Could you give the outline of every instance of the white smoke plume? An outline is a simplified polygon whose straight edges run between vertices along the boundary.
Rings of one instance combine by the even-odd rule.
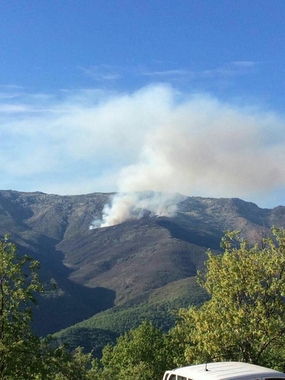
[[[189,100],[176,104],[165,102],[165,108],[159,118],[151,106],[148,111],[153,115],[154,125],[148,128],[141,137],[140,143],[136,142],[138,153],[133,163],[121,168],[117,181],[118,194],[113,198],[112,202],[104,207],[102,220],[94,222],[91,227],[105,227],[120,223],[128,219],[142,217],[147,209],[151,215],[174,215],[180,198],[170,194],[178,194],[217,197],[237,197],[253,201],[284,187],[285,183],[285,140],[281,132],[285,122],[272,113],[262,113],[254,109],[231,106],[203,96],[194,96]]]
[[[146,216],[164,216],[171,217],[175,216],[178,210],[177,204],[186,198],[179,194],[171,194],[149,191],[147,192],[141,192],[119,193],[112,198],[111,203],[104,206],[101,220],[94,220],[90,228],[91,229],[111,226],[114,225],[119,224],[129,219],[140,219]]]

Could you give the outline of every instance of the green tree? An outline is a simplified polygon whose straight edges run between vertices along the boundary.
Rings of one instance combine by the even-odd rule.
[[[50,379],[57,380],[93,380],[97,379],[98,373],[98,362],[96,359],[92,359],[92,353],[83,353],[83,349],[81,347],[77,347],[73,352],[70,352],[63,347],[59,347],[59,348],[52,352],[51,359],[49,364],[49,368],[53,367],[52,376]]]
[[[100,378],[106,380],[125,380],[129,379],[144,380],[152,379],[153,380],[161,380],[163,374],[169,363],[170,356],[168,349],[167,339],[163,332],[153,326],[151,322],[144,321],[138,328],[131,330],[118,338],[115,346],[108,345],[104,348],[101,363],[103,367]]]
[[[35,372],[38,372],[41,367],[42,344],[39,338],[34,335],[31,328],[32,314],[31,306],[35,303],[35,294],[43,290],[42,284],[39,280],[37,272],[40,264],[27,256],[21,257],[17,254],[17,249],[16,245],[9,241],[8,236],[6,236],[0,243],[0,377],[3,379],[23,379],[28,378],[32,379]]]
[[[98,362],[92,359],[91,353],[85,355],[80,347],[71,353],[64,347],[53,348],[51,344],[51,338],[41,339],[34,334],[31,327],[31,323],[33,319],[32,308],[36,303],[36,295],[44,291],[44,287],[39,278],[38,271],[40,266],[38,261],[32,260],[27,254],[23,257],[17,254],[17,248],[15,244],[9,241],[9,237],[5,236],[0,242],[0,379],[11,380],[56,380],[81,380],[96,380],[98,373]]]
[[[242,240],[237,232],[228,232],[222,240],[223,254],[215,255],[209,250],[206,265],[206,271],[198,274],[198,282],[212,296],[201,308],[190,307],[179,311],[179,318],[171,334],[173,341],[180,345],[180,350],[176,357],[176,362],[180,364],[224,360],[237,360],[255,363],[283,369],[285,359],[283,346],[285,342],[285,233],[283,229],[272,228],[273,238],[263,239],[260,243],[250,246],[247,240]]]

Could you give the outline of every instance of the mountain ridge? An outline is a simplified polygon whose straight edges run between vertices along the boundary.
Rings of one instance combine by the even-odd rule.
[[[281,206],[271,209],[263,209],[251,202],[247,202],[237,198],[219,198],[185,197],[178,205],[177,214],[173,217],[145,215],[142,219],[131,219],[113,226],[94,229],[88,229],[93,220],[101,218],[104,205],[109,202],[114,193],[95,193],[80,195],[56,195],[39,192],[20,192],[3,189],[0,193],[0,235],[10,234],[12,240],[18,245],[20,254],[27,253],[41,263],[41,277],[46,284],[56,283],[58,287],[57,293],[48,292],[39,299],[39,308],[35,310],[35,330],[41,335],[50,334],[73,325],[111,308],[131,304],[150,303],[155,293],[162,289],[170,289],[172,283],[195,277],[197,270],[203,268],[208,247],[217,253],[220,249],[220,242],[225,230],[240,230],[242,235],[253,243],[270,234],[270,226],[285,227],[285,207]]]

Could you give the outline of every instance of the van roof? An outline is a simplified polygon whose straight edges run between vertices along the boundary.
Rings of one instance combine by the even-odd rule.
[[[174,373],[181,376],[195,380],[228,380],[232,379],[268,377],[273,378],[285,378],[285,374],[281,372],[275,370],[260,366],[252,364],[240,362],[215,362],[217,363],[212,363],[195,365],[178,368],[168,372]]]

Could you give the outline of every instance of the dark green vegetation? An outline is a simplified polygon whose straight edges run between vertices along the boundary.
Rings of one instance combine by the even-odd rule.
[[[39,339],[35,337],[31,329],[30,324],[32,317],[31,308],[31,304],[35,302],[34,293],[40,292],[42,288],[37,276],[38,262],[30,260],[27,256],[21,258],[17,255],[15,245],[9,242],[7,236],[0,243],[0,368],[1,378],[20,378],[22,374],[26,379],[33,372],[34,367],[41,366],[40,354],[41,348],[41,343]]]
[[[200,305],[208,299],[207,293],[198,285],[195,278],[187,278],[167,285],[154,292],[150,303],[145,304],[116,306],[110,309],[97,314],[92,317],[73,326],[60,331],[52,336],[60,343],[66,343],[73,349],[80,345],[85,347],[86,351],[93,349],[96,356],[99,357],[102,349],[106,343],[115,342],[115,337],[139,326],[145,320],[151,321],[155,327],[165,332],[174,326],[178,309],[190,305]]]
[[[275,367],[285,371],[285,353],[284,349],[285,329],[285,230],[272,228],[273,237],[264,239],[252,246],[236,232],[228,232],[222,240],[223,254],[215,255],[209,250],[205,273],[199,272],[198,280],[202,287],[211,295],[211,299],[203,304],[200,308],[192,307],[179,311],[180,318],[172,332],[177,339],[186,343],[181,361],[185,360],[191,363],[200,362],[230,360],[249,362],[270,367]]]
[[[203,268],[204,262],[207,258],[206,251],[209,247],[215,252],[220,251],[220,242],[225,230],[237,229],[251,242],[259,241],[264,236],[270,235],[270,225],[285,227],[285,207],[280,207],[270,210],[259,208],[255,205],[238,199],[215,199],[195,197],[189,197],[179,204],[179,212],[175,218],[144,218],[140,220],[131,220],[116,226],[89,231],[89,226],[93,219],[100,219],[104,204],[108,202],[110,194],[97,193],[78,196],[64,196],[8,191],[0,191],[0,236],[9,233],[12,241],[16,242],[20,255],[27,254],[39,261],[41,265],[40,277],[49,289],[53,283],[57,285],[57,290],[48,290],[38,298],[39,307],[34,310],[35,321],[32,328],[40,337],[54,332],[60,340],[70,342],[73,347],[79,344],[89,350],[90,345],[99,342],[94,353],[100,352],[100,348],[119,334],[139,326],[143,319],[152,320],[155,326],[165,331],[174,324],[173,311],[191,305],[199,305],[207,299],[206,291],[196,285],[195,276],[198,270]],[[79,334],[75,333],[76,329],[81,329]]]
[[[31,259],[29,256],[20,257],[17,252],[17,248],[15,244],[9,241],[7,234],[0,242],[0,378],[7,380],[22,380],[26,379],[33,380],[41,380],[75,378],[75,358],[63,347],[53,349],[50,344],[50,339],[41,339],[33,333],[31,323],[33,316],[31,305],[36,303],[35,295],[44,291],[43,285],[38,276],[39,262]],[[72,370],[73,377],[67,376],[70,367]]]

